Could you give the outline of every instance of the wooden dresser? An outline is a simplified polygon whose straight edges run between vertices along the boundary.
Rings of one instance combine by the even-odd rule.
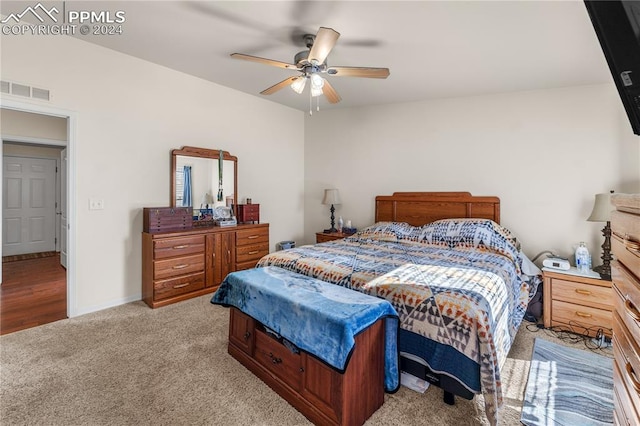
[[[614,292],[614,322],[613,335],[614,369],[613,373],[614,385],[614,424],[625,425],[640,425],[640,194],[614,194],[611,200],[616,209],[611,212],[612,243],[612,251],[615,259],[612,263],[612,276]]]
[[[254,267],[258,260],[269,252],[269,224],[250,224],[231,227],[207,227],[175,232],[142,233],[142,298],[150,307],[155,308],[215,291],[228,273]]]

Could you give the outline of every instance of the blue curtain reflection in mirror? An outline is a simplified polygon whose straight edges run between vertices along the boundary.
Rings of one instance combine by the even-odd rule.
[[[191,175],[191,166],[184,166],[183,173],[183,188],[182,195],[183,193],[182,202],[182,206],[188,207],[192,205],[192,189],[191,180],[192,182]]]

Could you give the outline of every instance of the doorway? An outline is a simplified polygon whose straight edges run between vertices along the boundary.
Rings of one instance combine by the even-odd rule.
[[[24,232],[36,237],[37,249],[18,249],[23,258],[19,261],[3,263],[0,270],[1,274],[0,289],[2,296],[2,334],[8,333],[5,321],[6,308],[5,295],[15,299],[11,306],[18,306],[14,302],[28,295],[33,298],[32,303],[25,302],[25,309],[32,316],[36,313],[40,318],[19,318],[14,311],[10,322],[15,329],[26,328],[76,315],[75,294],[75,237],[75,195],[74,147],[75,113],[66,110],[2,99],[2,114],[26,113],[23,117],[42,117],[48,119],[63,119],[65,136],[50,138],[45,135],[21,135],[16,133],[12,127],[2,126],[2,138],[21,145],[22,150],[31,150],[31,155],[15,155],[15,146],[8,150],[3,142],[1,150],[3,154],[3,195],[0,199],[3,215],[2,237],[3,245],[2,257],[6,259],[5,252],[11,253],[4,242],[16,240],[16,228],[9,228],[5,222],[7,197],[4,193],[8,192],[5,182],[5,158],[18,159],[22,164],[35,165],[36,170],[47,168],[53,160],[56,164],[55,186],[47,179],[41,181],[43,187],[37,187],[35,192],[55,191],[55,204],[53,215],[54,231],[53,250],[45,250],[51,247],[51,214],[46,218],[28,211],[21,219],[31,222]],[[50,306],[37,314],[34,310],[35,302],[39,307],[44,303]],[[42,155],[43,150],[50,150],[49,155]],[[24,283],[28,283],[33,288],[27,289]],[[66,261],[66,270],[60,263]],[[43,157],[51,157],[42,162]]]

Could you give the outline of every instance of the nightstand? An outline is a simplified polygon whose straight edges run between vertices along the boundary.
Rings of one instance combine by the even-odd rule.
[[[601,328],[606,336],[611,337],[611,331],[613,319],[612,311],[613,309],[611,281],[602,280],[598,278],[581,275],[573,266],[569,271],[553,270],[543,267],[543,277],[544,281],[543,294],[544,324],[545,328],[556,327],[580,334],[586,333],[594,338]]]
[[[345,238],[350,236],[352,234],[346,234],[341,232],[327,233],[322,232],[318,232],[317,234],[316,232],[316,241],[317,243],[321,243],[336,240]]]

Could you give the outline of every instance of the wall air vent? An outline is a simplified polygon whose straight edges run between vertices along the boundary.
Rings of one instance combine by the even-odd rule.
[[[19,96],[49,101],[50,99],[50,91],[47,89],[43,89],[30,86],[13,82],[6,81],[2,80],[1,83],[1,92],[4,93]]]

